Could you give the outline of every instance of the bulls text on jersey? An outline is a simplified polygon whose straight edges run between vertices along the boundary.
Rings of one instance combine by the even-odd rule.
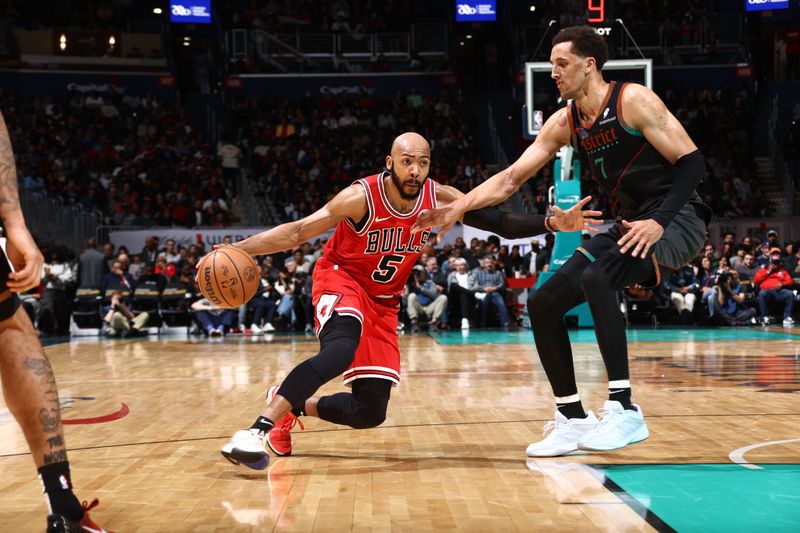
[[[420,252],[430,236],[430,231],[423,231],[413,235],[409,231],[407,235],[404,235],[406,228],[400,227],[388,227],[369,231],[367,235],[367,246],[363,254],[385,254],[389,253],[398,254],[418,253]]]

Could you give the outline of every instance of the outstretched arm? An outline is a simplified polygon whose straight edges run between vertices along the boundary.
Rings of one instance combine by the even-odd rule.
[[[543,215],[534,214],[505,212],[495,207],[486,207],[465,213],[463,220],[465,224],[496,234],[507,239],[512,239],[529,237],[552,231],[577,231],[585,229],[592,231],[598,231],[592,226],[603,223],[601,219],[592,218],[603,216],[601,211],[580,211],[592,198],[587,196],[571,208],[565,211],[554,205],[554,216],[547,217]],[[437,186],[437,201],[441,203],[451,203],[463,198],[464,194],[453,187],[445,186]]]
[[[8,287],[13,292],[21,293],[39,285],[43,263],[43,256],[34,241],[25,223],[19,200],[17,176],[15,166],[15,162],[8,129],[0,112],[0,222],[2,222],[7,240],[7,256],[16,271],[9,274]]]
[[[367,213],[367,202],[364,189],[361,185],[353,184],[342,191],[324,206],[312,214],[300,220],[283,224],[271,229],[252,236],[233,245],[252,255],[265,255],[296,247],[308,240],[326,231],[348,217],[357,222]]]
[[[440,234],[444,233],[467,212],[485,207],[498,205],[509,197],[528,179],[549,161],[562,146],[570,143],[570,133],[567,121],[566,109],[561,109],[548,119],[536,139],[512,165],[491,177],[463,197],[447,205],[420,215],[411,231],[417,231],[438,226],[442,227]]]

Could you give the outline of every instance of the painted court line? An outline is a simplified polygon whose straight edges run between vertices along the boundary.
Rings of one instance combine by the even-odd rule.
[[[790,439],[775,441],[769,441],[742,447],[731,452],[729,455],[730,460],[734,463],[746,468],[753,470],[762,470],[763,467],[750,463],[744,458],[744,455],[751,450],[763,447],[791,443],[796,442],[800,442],[800,438],[793,438],[795,439]]]

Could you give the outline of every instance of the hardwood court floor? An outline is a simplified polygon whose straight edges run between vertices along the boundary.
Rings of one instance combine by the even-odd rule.
[[[635,399],[642,406],[651,431],[651,439],[619,451],[600,454],[578,453],[564,458],[525,460],[525,446],[540,437],[543,424],[552,417],[553,400],[528,331],[402,335],[403,381],[393,392],[388,418],[381,428],[357,431],[306,418],[304,431],[295,430],[293,457],[273,458],[269,469],[260,472],[230,465],[218,452],[233,431],[248,426],[260,411],[267,386],[281,379],[292,366],[317,351],[314,337],[230,337],[220,341],[178,338],[115,341],[84,339],[46,348],[58,378],[65,419],[99,422],[68,425],[66,431],[77,494],[84,499],[101,498],[93,517],[116,532],[223,531],[425,531],[458,529],[466,531],[556,531],[747,530],[751,523],[771,525],[773,531],[800,530],[800,337],[780,328],[772,330],[647,330],[630,332],[630,353]],[[46,512],[35,471],[21,433],[4,405],[0,403],[0,532],[42,531]],[[586,406],[598,410],[606,396],[605,372],[591,331],[573,332],[579,388]],[[735,460],[762,466],[734,464],[728,454],[753,444],[762,446],[740,451]],[[338,380],[325,386],[323,394],[343,389]]]

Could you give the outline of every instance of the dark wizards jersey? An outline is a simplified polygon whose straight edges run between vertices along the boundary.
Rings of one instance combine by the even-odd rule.
[[[647,140],[642,133],[625,123],[622,112],[621,95],[628,84],[611,81],[607,95],[600,112],[590,127],[584,127],[579,118],[579,111],[575,102],[571,101],[567,108],[568,120],[571,128],[572,144],[585,167],[590,168],[593,176],[610,196],[612,203],[618,206],[620,216],[628,220],[638,220],[650,218],[670,191],[674,180],[675,167],[660,154]],[[695,192],[689,202],[697,202],[704,206]]]

